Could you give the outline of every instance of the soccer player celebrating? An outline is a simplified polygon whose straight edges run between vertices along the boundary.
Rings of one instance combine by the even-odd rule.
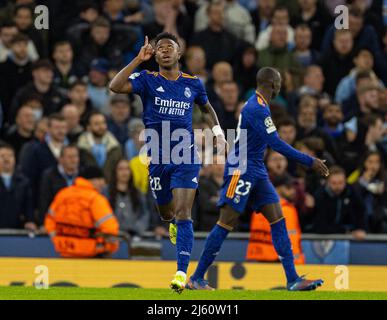
[[[214,260],[228,234],[237,225],[238,215],[246,210],[262,212],[271,225],[271,232],[273,244],[283,266],[287,280],[287,289],[291,291],[308,290],[313,290],[322,285],[323,280],[308,280],[298,275],[295,269],[293,254],[278,196],[268,177],[263,158],[265,149],[268,146],[287,157],[295,160],[304,165],[311,167],[324,176],[328,176],[329,172],[323,160],[311,157],[298,151],[280,139],[270,115],[269,102],[280,92],[281,82],[281,77],[278,71],[272,68],[264,67],[257,74],[257,87],[256,94],[249,99],[242,110],[239,120],[237,139],[228,157],[225,168],[224,181],[218,206],[220,206],[220,219],[209,235],[196,270],[187,283],[187,289],[213,290],[204,279],[205,273]],[[247,162],[246,171],[242,172],[240,165],[234,155],[246,147]],[[242,129],[248,135],[244,142],[238,138]]]
[[[209,102],[204,88],[200,80],[196,77],[183,73],[179,70],[180,46],[176,37],[168,33],[161,33],[155,39],[155,49],[148,41],[148,37],[145,37],[145,43],[136,57],[110,81],[110,89],[116,93],[134,93],[140,96],[144,106],[143,119],[146,129],[155,130],[158,134],[159,155],[154,157],[152,153],[149,166],[150,186],[162,220],[171,222],[169,231],[172,244],[176,244],[177,256],[177,271],[171,283],[171,288],[180,294],[186,286],[186,274],[194,241],[191,211],[198,183],[200,165],[200,161],[196,161],[198,154],[194,141],[192,125],[192,113],[194,104],[198,105],[204,114],[206,120],[217,139],[218,146],[226,147],[226,141],[215,112]],[[173,147],[178,145],[174,138],[163,138],[167,127],[172,134],[178,130],[185,129],[187,133],[183,140],[188,137],[188,143],[182,152],[189,150],[189,163],[178,164],[173,163],[174,159]],[[159,72],[151,72],[146,70],[134,74],[135,69],[142,63],[154,57],[159,66]],[[170,149],[164,148],[164,142],[171,142]]]

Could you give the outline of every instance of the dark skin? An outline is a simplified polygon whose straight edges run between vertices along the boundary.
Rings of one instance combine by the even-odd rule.
[[[132,85],[128,78],[140,64],[154,57],[159,66],[159,74],[169,80],[177,80],[180,74],[179,64],[178,62],[181,56],[180,47],[176,42],[168,38],[162,39],[158,41],[154,49],[150,43],[146,35],[144,44],[137,56],[132,62],[118,73],[112,80],[109,87],[115,93],[132,93]],[[196,189],[177,188],[172,190],[173,198],[169,204],[165,205],[159,205],[158,210],[162,220],[167,221],[171,221],[174,217],[178,220],[186,220],[191,219],[191,210],[196,193]],[[199,106],[204,115],[205,120],[211,128],[219,124],[217,116],[209,101],[206,105]],[[218,146],[224,149],[228,147],[227,143],[223,135],[216,136]]]
[[[281,77],[278,71],[272,68],[262,68],[257,75],[257,90],[265,99],[268,103],[279,94],[281,87]],[[240,213],[239,213],[227,204],[221,208],[218,224],[231,231],[237,226]],[[268,204],[264,206],[260,210],[267,220],[271,224],[283,219],[283,215],[280,203],[274,203],[272,204]],[[316,158],[313,163],[312,168],[318,172],[323,176],[327,177],[329,175],[329,171],[325,164],[325,160],[321,160]]]

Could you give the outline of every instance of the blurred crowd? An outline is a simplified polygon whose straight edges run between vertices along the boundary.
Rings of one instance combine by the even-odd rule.
[[[153,231],[160,237],[168,232],[159,220],[149,191],[147,168],[139,153],[142,146],[139,136],[144,127],[141,120],[142,106],[138,96],[112,95],[107,86],[112,77],[136,55],[143,43],[145,34],[151,39],[164,30],[177,35],[182,48],[181,67],[183,71],[199,77],[206,87],[210,102],[214,106],[223,129],[235,129],[243,103],[255,92],[255,76],[260,67],[269,66],[277,68],[283,77],[281,93],[271,104],[273,118],[282,139],[304,152],[327,160],[332,174],[326,179],[271,150],[266,153],[266,163],[272,180],[286,175],[292,182],[281,196],[292,202],[297,210],[303,232],[322,233],[352,233],[361,237],[366,233],[387,233],[387,197],[385,163],[387,156],[387,2],[381,0],[95,0],[64,1],[0,0],[0,215],[0,228],[25,228],[35,230],[41,227],[50,204],[59,190],[73,184],[82,167],[97,166],[102,169],[107,183],[104,191],[119,222],[121,230],[140,236],[146,231]],[[220,160],[203,166],[193,216],[196,230],[209,231],[217,221],[219,210],[216,206],[223,177],[224,166]],[[35,16],[34,9],[39,3],[49,7],[49,30],[37,30],[34,25]],[[335,29],[335,6],[347,4],[349,29]],[[194,110],[194,128],[206,128],[200,110]],[[241,216],[240,232],[249,230],[251,212]],[[142,65],[142,69],[157,70],[157,64],[152,60]]]

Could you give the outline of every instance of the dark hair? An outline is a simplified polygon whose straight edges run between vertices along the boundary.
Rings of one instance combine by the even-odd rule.
[[[176,36],[170,33],[166,32],[161,32],[163,33],[158,34],[154,40],[156,46],[158,42],[163,39],[169,39],[173,41],[178,44],[179,48],[180,46],[180,45]]]
[[[282,117],[284,118],[280,118],[277,123],[277,128],[279,129],[284,126],[292,126],[296,128],[296,123],[294,119],[290,117]]]
[[[105,114],[97,110],[94,110],[90,112],[87,117],[87,122],[86,120],[87,125],[90,125],[91,120],[93,116],[100,115],[104,117],[106,120],[106,118]]]
[[[376,155],[379,157],[380,161],[380,168],[376,176],[378,179],[383,181],[385,177],[384,170],[383,156],[382,155],[379,151],[367,151],[364,156],[361,163],[359,170],[360,170],[360,176],[365,170],[365,163],[367,159],[371,156]]]
[[[346,174],[345,170],[341,167],[336,165],[334,165],[329,168],[329,177],[335,175],[341,174],[345,176],[346,178]]]
[[[21,5],[17,5],[14,10],[14,15],[16,15],[20,10],[25,9],[29,10],[32,16],[33,16],[34,12],[33,14],[33,10],[31,6],[32,5],[24,4],[19,4]]]
[[[115,208],[115,204],[117,197],[118,191],[116,186],[117,184],[117,168],[121,161],[125,161],[129,162],[127,159],[123,158],[119,159],[114,167],[109,185],[109,199],[112,207]],[[131,175],[128,182],[128,194],[131,200],[133,205],[133,209],[136,211],[138,209],[140,204],[140,199],[139,201],[140,196],[139,192],[135,186],[134,185],[133,178],[133,174],[131,174]]]
[[[371,74],[370,71],[361,71],[356,74],[356,83],[358,83],[358,81],[363,79],[367,79],[371,78]]]
[[[72,47],[71,43],[69,41],[63,40],[61,41],[59,41],[54,44],[53,48],[53,52],[55,52],[56,49],[61,46],[68,45],[71,47]]]
[[[75,88],[76,86],[80,86],[87,87],[87,85],[84,81],[80,80],[76,80],[75,82],[70,85],[69,90],[71,90]]]
[[[110,28],[111,26],[109,20],[105,19],[107,18],[102,17],[98,17],[93,23],[92,21],[91,28],[91,29],[95,27],[101,27]]]
[[[79,153],[79,147],[78,149],[77,145],[73,144],[68,144],[70,145],[66,145],[62,147],[60,153],[60,157],[62,157],[63,156],[65,151],[69,149],[76,149]]]
[[[13,146],[12,145],[7,143],[1,142],[0,145],[0,150],[2,149],[6,149],[12,151],[15,155],[15,150]]]
[[[7,28],[17,28],[17,26],[14,21],[5,21],[0,25],[0,29]]]
[[[65,119],[62,114],[58,113],[54,113],[48,116],[48,124],[49,128],[52,122],[53,121],[59,121],[64,122],[65,120]]]
[[[11,44],[12,45],[19,42],[24,42],[28,43],[30,39],[28,36],[22,33],[19,33],[17,34],[12,38],[10,42]]]
[[[51,61],[47,59],[42,59],[33,63],[33,64],[31,68],[32,71],[42,68],[50,69],[50,70],[54,71],[54,67]]]

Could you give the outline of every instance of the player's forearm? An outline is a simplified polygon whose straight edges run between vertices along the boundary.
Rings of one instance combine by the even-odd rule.
[[[202,108],[201,109],[204,114],[204,119],[211,129],[212,128],[216,126],[220,126],[220,124],[216,113],[210,103],[205,104],[207,105],[202,106]]]
[[[110,83],[109,88],[112,91],[116,93],[128,93],[128,89],[127,87],[128,83],[128,79],[132,74],[136,68],[140,65],[142,61],[137,57],[136,57],[124,68],[114,77]]]
[[[290,159],[294,160],[300,163],[309,167],[313,165],[314,158],[306,154],[305,154],[294,148],[282,140],[278,137],[277,138],[273,138],[271,142],[269,144],[273,150],[274,150],[280,153],[286,157]]]

